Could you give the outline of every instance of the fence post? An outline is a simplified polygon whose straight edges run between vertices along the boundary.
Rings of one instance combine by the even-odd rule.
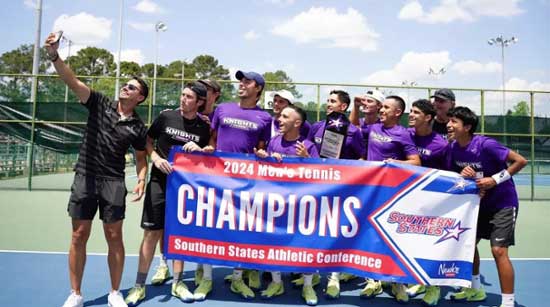
[[[485,120],[484,103],[484,90],[480,90],[480,99],[481,107],[480,105],[481,121],[481,133],[484,134],[485,132]]]
[[[534,179],[534,174],[535,152],[535,132],[534,111],[534,93],[530,91],[530,103],[531,117],[530,121],[531,121],[530,125],[531,127],[530,131],[531,135],[531,149],[530,153],[531,167],[531,201],[535,200],[534,199],[534,184],[535,186]]]
[[[317,84],[317,121],[320,121],[320,111],[321,107],[320,98],[320,84]]]

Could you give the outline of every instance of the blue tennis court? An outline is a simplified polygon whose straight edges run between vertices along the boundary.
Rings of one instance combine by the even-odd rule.
[[[67,255],[62,253],[45,253],[10,251],[1,251],[0,256],[0,273],[8,282],[4,283],[0,300],[0,306],[57,306],[62,304],[68,293]],[[513,259],[516,272],[516,306],[535,307],[549,306],[545,301],[545,295],[550,288],[545,280],[550,274],[550,259]],[[214,268],[214,292],[206,301],[194,303],[206,306],[263,306],[304,305],[300,296],[300,289],[293,289],[287,276],[285,280],[285,294],[272,300],[266,301],[257,297],[250,301],[244,301],[230,292],[228,285],[223,283],[223,277],[232,271],[228,268]],[[85,306],[105,306],[107,302],[107,293],[109,289],[109,280],[105,255],[94,254],[88,257],[83,284],[83,292],[85,299]],[[359,296],[361,279],[356,279],[342,286],[341,299],[328,301],[321,295],[326,279],[317,288],[320,306],[401,306],[386,293],[372,300],[361,300]],[[492,259],[482,261],[482,281],[489,297],[483,303],[457,303],[448,300],[450,288],[442,288],[442,294],[446,299],[441,300],[439,306],[498,306],[500,302],[499,288],[496,270]],[[147,299],[138,306],[181,306],[182,302],[170,295],[170,282],[162,286],[147,286]],[[125,294],[133,284],[137,265],[137,256],[127,256],[121,291]],[[193,276],[194,264],[187,264],[185,278],[189,287],[193,289]],[[418,297],[409,301],[411,305],[420,305],[422,300]]]

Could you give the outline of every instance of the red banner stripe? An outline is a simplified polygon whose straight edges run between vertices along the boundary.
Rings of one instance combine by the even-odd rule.
[[[319,268],[342,267],[348,267],[363,271],[387,275],[404,276],[406,275],[389,256],[350,249],[334,250],[329,250],[309,248],[301,248],[281,246],[237,243],[199,239],[189,237],[169,235],[168,252],[173,254],[206,258],[220,261],[220,265],[226,265],[231,261],[255,264]],[[277,258],[289,258],[287,259],[270,259],[270,249]]]
[[[183,153],[174,155],[174,169],[178,171],[199,174],[248,179],[290,182],[300,182],[334,184],[379,186],[392,187],[398,186],[413,175],[413,172],[405,169],[392,169],[385,167],[371,166],[325,165],[320,164],[276,163],[252,160],[188,154]]]

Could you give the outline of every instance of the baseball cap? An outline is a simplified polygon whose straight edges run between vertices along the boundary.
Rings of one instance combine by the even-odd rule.
[[[443,89],[439,89],[435,91],[434,95],[431,96],[431,98],[435,98],[436,97],[444,100],[455,101],[455,96],[452,90],[444,88]]]
[[[197,81],[190,83],[186,86],[189,88],[194,92],[195,92],[198,97],[201,98],[206,98],[207,94],[207,89],[205,85]]]
[[[290,91],[286,90],[283,89],[283,90],[276,91],[273,95],[273,97],[277,96],[277,95],[284,99],[285,99],[290,103],[288,104],[293,104],[294,97],[292,93]]]
[[[217,81],[208,79],[197,80],[204,85],[208,88],[212,88],[215,92],[220,92],[221,90],[221,86]]]
[[[377,90],[370,90],[366,92],[365,96],[369,98],[371,98],[381,103],[384,102],[385,98],[385,95],[381,92]]]
[[[244,72],[239,70],[239,71],[236,72],[236,76],[235,74],[237,80],[242,80],[240,79],[245,78],[250,80],[254,80],[258,86],[259,85],[262,86],[262,89],[265,85],[265,81],[263,77],[259,74],[255,72]]]

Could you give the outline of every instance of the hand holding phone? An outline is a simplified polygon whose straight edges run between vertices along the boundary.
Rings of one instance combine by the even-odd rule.
[[[58,43],[61,39],[63,36],[63,32],[61,29],[60,31],[54,32],[54,40],[50,43],[53,44]]]

